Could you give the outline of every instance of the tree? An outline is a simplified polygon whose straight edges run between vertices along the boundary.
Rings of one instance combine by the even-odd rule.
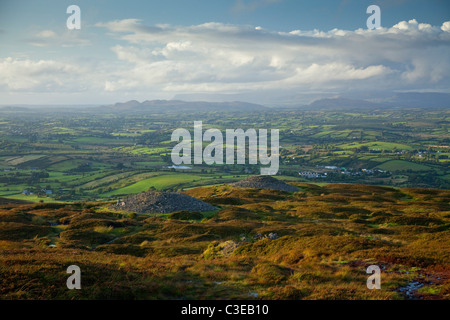
[[[116,165],[116,169],[121,170],[123,170],[125,167],[123,163],[121,162],[120,162]]]

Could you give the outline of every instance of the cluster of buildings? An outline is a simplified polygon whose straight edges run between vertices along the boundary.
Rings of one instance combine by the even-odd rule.
[[[42,191],[44,194],[48,196],[48,195],[52,195],[54,191],[46,189],[42,189]],[[24,190],[23,189],[22,194],[27,196],[32,195],[36,194],[33,192],[28,191],[30,190]]]
[[[362,169],[357,171],[352,169],[341,168],[334,166],[317,166],[317,170],[315,171],[300,171],[299,174],[300,177],[309,178],[327,178],[330,171],[335,172],[339,172],[342,174],[355,176],[363,174],[363,173],[368,174],[381,173],[385,173],[386,171],[378,169]]]
[[[325,178],[327,177],[327,173],[326,172],[324,173],[315,172],[307,171],[302,171],[304,172],[299,172],[299,176],[307,178]]]

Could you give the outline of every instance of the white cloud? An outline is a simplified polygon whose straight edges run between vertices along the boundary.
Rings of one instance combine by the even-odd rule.
[[[445,32],[450,32],[450,21],[447,21],[446,23],[445,21],[441,27],[441,31],[442,30]]]
[[[92,44],[90,40],[81,37],[79,32],[75,32],[68,30],[66,30],[60,33],[57,33],[51,30],[43,30],[34,34],[27,42],[34,46],[42,47],[53,46],[71,47],[78,46],[88,46]]]
[[[96,24],[117,42],[110,48],[115,58],[91,64],[81,59],[67,63],[61,60],[0,59],[0,90],[7,91],[85,91],[90,94],[111,93],[133,96],[141,93],[156,94],[161,92],[166,94],[214,92],[220,93],[265,92],[281,90],[302,91],[312,90],[325,92],[351,89],[429,89],[450,90],[450,22],[445,22],[439,27],[412,20],[400,22],[390,28],[347,30],[334,29],[329,31],[313,30],[296,30],[289,32],[270,31],[259,27],[224,24],[213,22],[190,26],[155,25],[147,26],[137,19],[125,19]],[[63,43],[61,36],[50,30],[43,30],[34,35],[44,44]]]
[[[9,57],[5,59],[0,59],[0,87],[4,87],[11,92],[18,91],[33,92],[70,91],[79,90],[83,82],[83,77],[89,70],[80,66],[52,60],[41,60],[35,61],[28,59],[16,59]]]
[[[99,24],[130,45],[112,48],[119,59],[129,62],[132,68],[129,73],[130,83],[136,83],[131,80],[139,77],[138,86],[157,86],[162,90],[170,91],[185,90],[228,91],[237,92],[247,89],[258,90],[323,84],[325,90],[327,84],[333,83],[333,88],[346,86],[359,80],[378,86],[389,87],[394,84],[399,87],[412,84],[420,86],[444,82],[448,87],[450,37],[446,30],[447,22],[440,28],[412,20],[400,22],[392,27],[375,30],[360,29],[353,31],[334,29],[327,32],[318,30],[306,31],[297,30],[287,33],[271,31],[260,28],[213,23],[184,27],[165,25],[149,27],[142,25],[139,20],[130,19]],[[440,61],[439,68],[435,67],[435,61]]]
[[[100,27],[104,27],[114,32],[127,32],[133,29],[138,29],[140,26],[140,22],[143,20],[137,19],[125,19],[121,20],[115,20],[110,22],[104,23],[97,23],[96,26]]]
[[[41,38],[56,38],[57,36],[58,35],[54,32],[50,30],[44,30],[42,31],[37,33],[36,36],[36,37]]]

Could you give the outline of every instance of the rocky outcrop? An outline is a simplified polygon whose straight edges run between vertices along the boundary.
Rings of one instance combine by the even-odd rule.
[[[243,180],[230,184],[231,186],[244,188],[267,189],[271,189],[289,192],[294,192],[299,191],[297,187],[289,185],[282,181],[276,179],[270,176],[253,176]]]
[[[178,211],[190,211],[203,212],[217,209],[213,206],[200,200],[184,194],[169,192],[166,193],[162,192],[143,192],[129,197],[123,200],[119,200],[116,204],[110,206],[109,209],[124,211],[142,213],[170,213]]]

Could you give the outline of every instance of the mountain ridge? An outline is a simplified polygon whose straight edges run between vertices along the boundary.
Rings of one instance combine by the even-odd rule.
[[[118,112],[124,111],[125,112],[141,112],[145,111],[160,112],[166,112],[173,108],[177,111],[228,111],[239,112],[258,111],[268,109],[266,106],[252,103],[239,101],[223,102],[192,101],[172,100],[146,100],[142,102],[131,100],[126,102],[120,102],[110,105],[101,106],[97,108],[105,109]]]

